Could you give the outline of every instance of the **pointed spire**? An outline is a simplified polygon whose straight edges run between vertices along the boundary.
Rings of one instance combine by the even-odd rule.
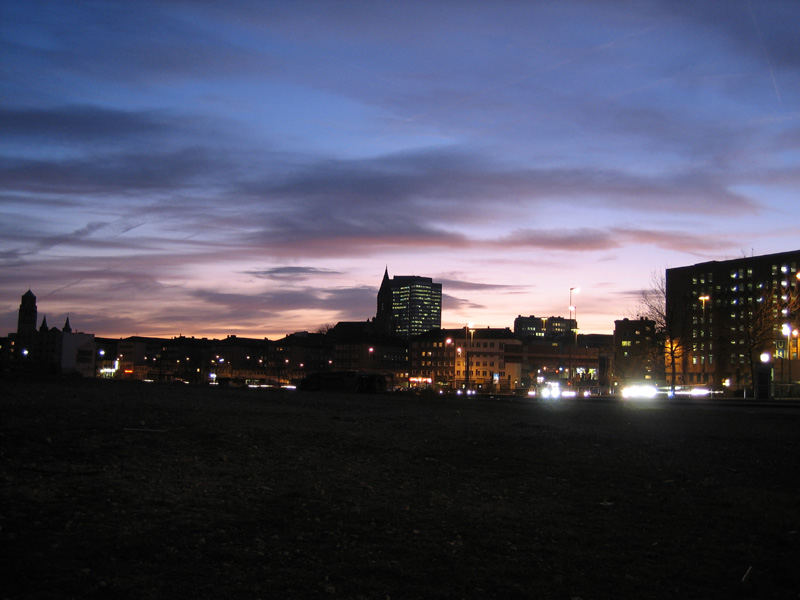
[[[388,263],[385,268],[385,272],[383,278],[384,280],[388,280],[389,279],[388,270]]]
[[[46,315],[44,315],[42,323],[40,329],[40,331],[48,331],[49,328],[48,327],[46,319]]]
[[[62,331],[66,333],[71,333],[72,329],[70,325],[69,316],[67,315],[65,323],[63,328]]]

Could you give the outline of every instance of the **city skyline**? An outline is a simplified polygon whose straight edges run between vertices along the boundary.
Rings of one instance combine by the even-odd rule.
[[[0,9],[0,43],[4,57],[0,121],[0,335],[15,331],[20,295],[31,288],[52,326],[69,314],[74,328],[103,335],[282,337],[288,333],[375,316],[375,297],[386,265],[392,274],[425,276],[442,283],[442,327],[509,327],[517,315],[568,316],[569,288],[582,288],[573,300],[581,332],[611,333],[615,320],[634,315],[641,291],[670,267],[792,250],[797,246],[796,201],[800,131],[800,58],[793,29],[800,7],[793,2],[699,2],[684,6],[666,2],[575,2],[552,4],[486,3],[230,3],[221,8],[177,2],[5,3]]]

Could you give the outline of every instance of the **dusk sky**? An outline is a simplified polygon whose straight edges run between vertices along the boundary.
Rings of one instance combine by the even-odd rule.
[[[377,290],[383,274],[430,276],[443,285],[443,326],[511,327],[516,315],[568,316],[569,287],[582,288],[574,300],[581,332],[610,333],[615,319],[634,316],[640,292],[664,268],[797,249],[800,226],[800,2],[742,1],[376,2],[0,1],[0,335],[15,331],[20,297],[29,288],[37,295],[39,315],[60,328],[67,313],[74,329],[106,336],[159,335],[279,337],[343,320],[365,320],[375,315]]]

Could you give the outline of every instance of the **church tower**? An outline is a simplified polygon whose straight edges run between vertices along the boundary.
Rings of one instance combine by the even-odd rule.
[[[382,282],[377,295],[377,310],[375,319],[377,330],[381,333],[387,335],[392,334],[392,288],[391,281],[388,274],[388,264],[384,273]]]
[[[30,289],[22,296],[18,316],[17,336],[24,339],[32,337],[36,331],[37,313],[36,297]]]

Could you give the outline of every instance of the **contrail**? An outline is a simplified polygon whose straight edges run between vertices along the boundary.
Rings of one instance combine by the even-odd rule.
[[[748,0],[748,7],[750,15],[758,36],[765,59],[767,63],[774,90],[777,99],[780,105],[782,103],[782,99],[768,51],[760,28],[757,22],[752,6],[752,2]]]
[[[85,280],[81,278],[61,286],[57,288],[52,290],[43,297],[45,298],[49,298],[54,295],[68,288],[78,284]]]

